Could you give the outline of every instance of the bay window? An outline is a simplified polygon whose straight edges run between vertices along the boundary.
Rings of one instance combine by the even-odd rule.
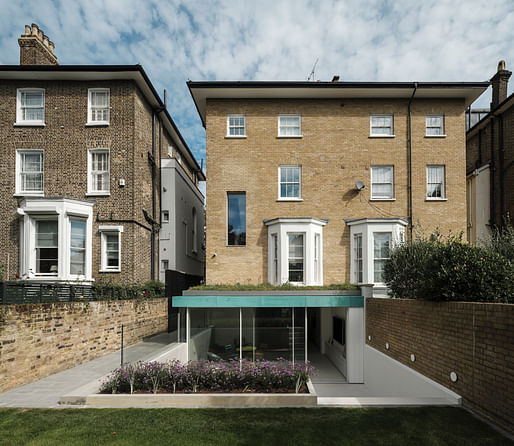
[[[88,281],[92,280],[91,266],[92,250],[92,213],[93,203],[78,200],[62,198],[56,199],[47,199],[40,197],[25,197],[17,211],[20,216],[20,274],[24,279],[31,280],[67,281],[74,280]]]
[[[323,260],[322,237],[323,227],[327,224],[327,220],[305,217],[298,218],[277,218],[263,221],[268,228],[268,281],[273,284],[278,285],[289,282],[295,285],[323,285]]]

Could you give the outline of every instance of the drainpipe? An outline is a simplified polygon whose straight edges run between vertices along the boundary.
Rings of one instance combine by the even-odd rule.
[[[500,202],[500,216],[501,220],[498,224],[503,227],[504,221],[504,216],[505,212],[504,203],[504,144],[504,135],[503,128],[504,126],[503,115],[501,115],[498,120],[499,127],[498,131],[499,161],[499,170]]]
[[[495,119],[494,115],[491,116],[490,135],[490,223],[491,227],[495,225],[495,195],[494,191],[495,183],[495,173],[496,165],[494,157],[494,125]]]
[[[409,190],[408,199],[408,204],[409,230],[410,239],[412,240],[413,224],[413,213],[412,172],[412,127],[411,106],[414,96],[417,90],[418,84],[417,82],[413,82],[413,91],[408,103],[408,141],[407,139],[408,147],[408,192]]]
[[[156,206],[155,183],[155,132],[155,111],[152,111],[152,146],[151,169],[152,195],[152,218],[155,223],[156,211]],[[151,280],[155,280],[155,231],[154,226],[152,223],[151,242]]]

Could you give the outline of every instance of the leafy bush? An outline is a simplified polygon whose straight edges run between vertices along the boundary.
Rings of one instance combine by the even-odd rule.
[[[391,255],[384,268],[384,279],[394,297],[438,301],[459,301],[514,302],[514,263],[496,252],[464,243],[458,237],[450,237],[446,240],[429,241],[424,239],[411,241],[398,246],[391,251]]]
[[[482,241],[482,243],[486,249],[496,252],[514,263],[514,228],[510,222],[511,221],[506,221],[504,227],[493,227],[489,240]]]
[[[281,392],[298,392],[305,391],[306,383],[310,375],[314,373],[314,368],[308,363],[294,363],[280,358],[275,361],[258,360],[254,362],[244,360],[240,361],[234,360],[216,362],[212,361],[192,361],[186,364],[176,361],[162,363],[158,362],[140,362],[133,364],[127,364],[113,371],[101,385],[100,393],[156,393],[160,391],[167,393],[187,393],[203,391],[212,392],[260,392],[264,393]]]
[[[164,286],[163,282],[155,281],[148,281],[143,284],[128,284],[124,285],[116,284],[109,280],[106,281],[98,280],[92,287],[92,293],[94,297],[104,300],[119,300],[132,299],[155,298],[162,297]]]

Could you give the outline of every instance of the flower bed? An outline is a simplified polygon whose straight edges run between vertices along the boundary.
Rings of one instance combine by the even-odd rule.
[[[193,361],[185,364],[178,361],[163,362],[140,362],[126,365],[113,371],[100,386],[100,393],[109,394],[123,393],[127,394],[140,393],[203,393],[208,392],[231,393],[308,393],[306,382],[315,370],[309,363],[294,363],[281,359],[274,361],[261,361],[233,360],[216,362],[210,361]]]

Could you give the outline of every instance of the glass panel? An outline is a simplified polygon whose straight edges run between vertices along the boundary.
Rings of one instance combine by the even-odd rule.
[[[70,274],[85,275],[85,250],[75,249],[71,249],[70,266]]]
[[[106,262],[106,268],[119,268],[119,233],[107,234],[106,232],[105,236]]]
[[[304,283],[304,234],[293,234],[288,234],[288,240],[289,244],[288,249],[288,269],[289,273],[288,278],[289,282],[297,282]]]
[[[373,233],[374,241],[374,282],[383,282],[383,270],[385,262],[390,256],[389,250],[390,252],[391,233]]]
[[[256,359],[273,360],[279,358],[284,358],[288,360],[292,360],[292,317],[291,308],[255,308],[255,355]]]
[[[189,360],[212,360],[216,361],[223,360],[234,359],[238,360],[240,356],[239,315],[239,308],[214,308],[204,309],[190,308],[191,334],[189,348]],[[251,352],[252,339],[243,337],[243,352]]]
[[[36,273],[47,274],[58,274],[58,222],[55,220],[46,221],[44,220],[36,221]]]
[[[39,92],[33,91],[35,92],[22,92],[22,105],[25,106],[32,106],[41,107],[43,104],[43,92]]]
[[[71,220],[71,231],[70,244],[71,248],[70,257],[70,273],[72,274],[85,275],[85,259],[86,237],[86,222],[78,220]]]
[[[246,245],[246,193],[228,193],[228,245],[234,246],[235,245]]]
[[[86,232],[86,221],[74,220],[71,223],[71,247],[76,248],[85,248]]]
[[[294,308],[294,359],[295,363],[305,361],[305,308]]]

